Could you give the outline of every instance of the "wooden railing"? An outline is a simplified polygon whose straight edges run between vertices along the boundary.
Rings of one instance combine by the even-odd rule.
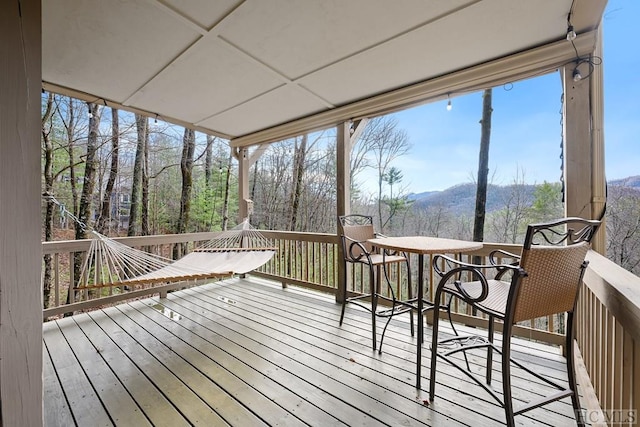
[[[333,234],[272,231],[262,231],[262,233],[279,251],[269,262],[252,273],[267,278],[281,282],[284,286],[291,284],[334,294],[338,287],[338,253],[339,237]],[[194,284],[189,282],[141,285],[133,287],[105,287],[99,291],[77,290],[73,288],[74,279],[72,266],[73,254],[86,252],[89,246],[89,240],[82,241],[43,242],[43,254],[51,254],[53,263],[53,281],[49,306],[43,313],[45,318],[79,310],[87,310],[101,305],[110,304],[130,298],[135,298],[156,293],[164,293],[170,290]],[[189,250],[201,242],[211,239],[217,233],[188,233],[190,234],[129,237],[113,239],[130,247],[142,248],[167,257],[171,256],[172,246],[176,244],[186,244]],[[523,326],[517,329],[518,334],[534,339],[557,344],[562,342],[561,335],[556,334],[559,323],[550,318],[531,321],[529,327]],[[348,266],[348,290],[350,294],[368,292],[369,280],[367,268]],[[394,294],[400,298],[407,297],[407,278],[405,269],[392,268],[389,272],[389,278]],[[456,302],[453,307],[455,320],[476,326],[482,326],[487,323],[483,318],[473,314],[468,307]],[[479,256],[484,263],[489,252],[497,248],[505,249],[517,253],[521,249],[516,245],[504,245],[484,244],[484,249],[464,255],[461,259],[471,262],[473,256]],[[431,267],[431,256],[425,256],[425,270],[427,274],[427,298],[433,299],[434,286],[429,286],[437,279]],[[412,256],[411,261],[414,290],[417,279],[417,256]]]
[[[618,266],[601,255],[592,251],[588,254],[589,266],[586,272],[578,303],[577,318],[577,341],[589,378],[585,378],[583,383],[591,383],[602,411],[600,415],[592,413],[587,414],[587,421],[594,423],[606,423],[612,425],[637,425],[640,421],[640,341],[640,278]]]
[[[338,247],[339,239],[337,235],[318,233],[310,233],[275,231],[269,231],[261,230],[262,235],[271,241],[272,245],[278,248],[277,254],[266,264],[252,273],[254,274],[281,282],[284,286],[291,284],[321,291],[334,293],[337,288],[338,278],[337,270],[338,260]]]

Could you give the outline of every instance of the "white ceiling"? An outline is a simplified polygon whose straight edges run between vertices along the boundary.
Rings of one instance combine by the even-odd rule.
[[[598,13],[581,12],[575,8],[589,9],[588,0],[194,0],[44,0],[43,5],[43,82],[47,89],[83,95],[84,99],[108,103],[229,138],[240,137],[304,117],[330,110],[377,95],[564,38],[567,30],[567,15],[573,3],[573,14],[579,31],[596,28],[606,1],[598,0]]]

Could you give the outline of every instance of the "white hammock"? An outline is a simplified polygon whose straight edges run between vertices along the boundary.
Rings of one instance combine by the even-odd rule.
[[[180,259],[176,261],[127,246],[93,231],[94,236],[82,267],[77,287],[79,289],[96,288],[182,281],[214,278],[247,273],[268,262],[276,252],[276,248],[272,247],[266,239],[245,220],[242,224],[232,230],[221,232],[214,238]]]

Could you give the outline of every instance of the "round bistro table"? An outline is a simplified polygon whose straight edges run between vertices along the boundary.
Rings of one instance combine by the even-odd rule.
[[[475,242],[452,239],[440,238],[424,236],[405,236],[403,237],[386,237],[369,239],[368,242],[381,249],[418,254],[418,263],[417,310],[419,318],[418,327],[417,351],[416,388],[421,388],[421,370],[423,326],[423,313],[425,301],[423,297],[424,293],[424,255],[462,253],[481,249],[483,246],[482,242]],[[430,300],[427,304],[433,304]]]

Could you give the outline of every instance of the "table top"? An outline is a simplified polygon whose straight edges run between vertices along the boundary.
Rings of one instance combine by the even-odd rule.
[[[440,238],[424,236],[402,236],[400,237],[389,237],[370,239],[367,241],[375,246],[380,248],[420,254],[449,253],[453,253],[466,252],[481,249],[483,246],[482,242],[475,242],[452,239]]]

